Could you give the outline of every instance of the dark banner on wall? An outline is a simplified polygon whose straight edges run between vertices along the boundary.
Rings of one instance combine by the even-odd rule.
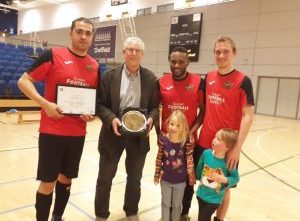
[[[8,35],[13,35],[17,34],[18,13],[16,10],[8,9],[7,9],[0,7],[0,32],[1,34],[4,33]]]
[[[194,14],[178,16],[172,17],[171,24],[171,29],[169,47],[169,53],[174,47],[178,46],[182,46],[186,48],[187,48],[189,55],[190,61],[198,61],[199,55],[199,50],[201,33],[202,19],[202,13],[196,13],[198,14]]]
[[[94,41],[89,51],[90,55],[97,60],[101,58],[114,58],[115,56],[115,52],[116,32],[116,26],[108,26],[106,27],[101,27],[96,29],[95,32],[94,37]]]

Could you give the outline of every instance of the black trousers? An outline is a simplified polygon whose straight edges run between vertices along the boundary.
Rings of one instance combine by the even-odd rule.
[[[210,221],[212,215],[219,206],[221,204],[218,204],[208,203],[202,200],[201,198],[197,197],[199,207],[198,220],[199,221]]]
[[[130,139],[122,138],[122,145],[119,147],[110,147],[113,148],[118,148],[118,150],[114,152],[117,154],[112,158],[105,151],[101,151],[100,156],[99,170],[96,188],[95,205],[95,213],[97,217],[108,218],[110,214],[109,209],[110,193],[111,191],[112,181],[117,171],[118,164],[121,156],[125,148],[126,154],[125,164],[127,176],[126,188],[125,192],[123,209],[127,216],[136,215],[138,211],[138,204],[140,200],[141,190],[141,185],[140,181],[142,177],[142,173],[145,161],[146,156],[148,151],[140,147],[139,140],[138,138],[134,138]]]
[[[186,186],[182,203],[182,215],[185,215],[189,213],[189,208],[190,210],[192,200],[194,193],[194,186],[189,185],[188,180]],[[196,170],[200,157],[205,149],[206,148],[204,148],[200,146],[195,146],[194,149],[193,157],[194,163],[195,167],[194,165],[195,170]]]

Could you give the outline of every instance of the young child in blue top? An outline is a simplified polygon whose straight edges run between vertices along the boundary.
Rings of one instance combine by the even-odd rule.
[[[210,221],[212,215],[219,206],[224,199],[224,195],[226,188],[229,188],[237,184],[239,180],[239,175],[237,169],[231,170],[227,169],[226,164],[226,154],[229,150],[235,146],[238,136],[238,132],[235,130],[225,128],[218,131],[215,136],[212,142],[212,149],[208,149],[204,151],[199,160],[196,170],[196,179],[201,181],[197,191],[197,197],[199,208],[198,221]]]
[[[161,185],[162,203],[162,221],[170,221],[170,208],[172,207],[171,215],[172,221],[179,221],[181,216],[182,204],[182,200],[187,180],[189,180],[190,185],[195,185],[195,176],[192,149],[186,150],[186,144],[189,133],[189,127],[185,116],[183,112],[179,110],[174,110],[166,121],[167,134],[161,137],[162,147],[159,147],[156,162],[156,167],[154,179],[154,183],[158,185],[159,181]]]

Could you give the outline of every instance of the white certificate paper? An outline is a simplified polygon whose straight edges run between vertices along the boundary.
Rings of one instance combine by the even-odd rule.
[[[75,86],[57,85],[57,104],[62,110],[64,114],[68,114],[79,115],[84,114],[95,115],[96,97],[96,89],[92,88],[78,87]]]

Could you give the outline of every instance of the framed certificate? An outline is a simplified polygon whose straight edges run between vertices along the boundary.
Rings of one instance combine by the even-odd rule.
[[[63,114],[78,115],[84,114],[95,115],[96,103],[96,89],[94,88],[81,87],[66,85],[57,85],[57,98],[56,96],[57,105],[62,109],[63,113]]]

